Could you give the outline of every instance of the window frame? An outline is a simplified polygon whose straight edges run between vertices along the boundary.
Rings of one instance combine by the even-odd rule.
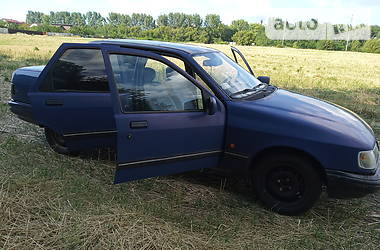
[[[183,70],[169,60],[162,56],[170,56],[175,57],[184,61],[186,66],[186,71],[188,63],[182,58],[177,56],[173,54],[166,53],[163,51],[154,51],[132,48],[126,47],[108,46],[103,48],[103,54],[106,67],[110,84],[111,91],[114,91],[115,93],[118,104],[117,110],[122,114],[147,114],[170,113],[192,113],[196,112],[201,113],[207,113],[207,98],[215,95],[199,83],[187,72]],[[197,87],[201,92],[202,99],[203,109],[195,110],[186,110],[164,111],[124,111],[121,105],[120,96],[117,89],[116,83],[114,77],[111,63],[109,56],[112,54],[126,55],[133,56],[144,57],[150,59],[158,61],[170,67],[175,70],[184,77]]]
[[[109,94],[111,93],[111,89],[110,84],[109,77],[107,73],[106,63],[104,59],[103,49],[101,47],[93,46],[70,46],[65,48],[61,48],[66,44],[63,44],[57,51],[56,53],[45,67],[44,72],[41,73],[38,85],[38,91],[42,93],[90,93]],[[68,50],[75,50],[73,49],[80,50],[84,50],[82,49],[91,50],[96,50],[100,52],[100,56],[104,66],[104,72],[107,77],[108,91],[103,91],[81,90],[43,90],[42,88],[49,75],[49,74],[54,68],[57,63]]]
[[[110,61],[110,72],[112,76],[112,81],[115,87],[119,105],[120,109],[123,114],[141,114],[172,113],[185,113],[202,112],[202,113],[206,112],[206,101],[205,97],[207,97],[204,92],[204,88],[201,87],[194,83],[192,76],[188,77],[180,71],[184,71],[182,69],[172,62],[161,55],[157,54],[158,58],[151,57],[148,55],[137,55],[131,54],[127,52],[113,52],[109,51],[106,55],[109,61],[110,55],[119,55],[132,56],[146,58],[152,60],[157,61],[165,65],[170,67],[174,70],[180,74],[191,83],[198,89],[200,90],[202,98],[202,109],[188,110],[151,110],[143,111],[145,110],[135,111],[125,111],[121,104],[120,94],[118,90],[117,85],[115,81],[112,65]],[[159,57],[162,57],[165,60],[160,60],[158,60],[162,58]],[[164,61],[166,60],[171,64],[169,64]],[[184,73],[188,74],[185,70]],[[186,63],[185,65],[186,69],[187,70]],[[171,66],[174,65],[175,67]]]
[[[206,87],[212,94],[216,96],[216,95],[209,85],[199,73],[195,71],[187,61],[183,58],[175,54],[173,54],[165,52],[154,52],[161,56],[165,57],[170,57],[175,58],[182,61],[184,64],[186,70],[184,71],[188,74],[192,77],[193,77],[195,81],[199,81],[196,78],[197,75],[204,83],[203,85],[201,82],[202,87]],[[207,86],[202,86],[205,85]]]
[[[214,80],[193,58],[194,54],[195,55],[201,54],[209,52],[203,52],[189,53],[167,47],[157,48],[150,48],[144,49],[140,46],[128,45],[120,45],[119,49],[143,50],[149,53],[153,53],[157,55],[164,56],[169,56],[177,58],[183,60],[188,68],[186,68],[186,73],[190,75],[194,78],[192,71],[197,74],[201,77],[201,79],[208,85],[209,89],[207,87],[207,92],[216,98],[220,101],[225,105],[225,101],[240,101],[237,99],[233,99],[228,96],[218,85]],[[205,88],[202,86],[203,90]]]

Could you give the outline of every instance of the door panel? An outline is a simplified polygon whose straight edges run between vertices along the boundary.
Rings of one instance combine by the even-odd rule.
[[[110,93],[58,93],[36,92],[29,95],[32,101],[32,106],[35,117],[40,125],[47,127],[64,136],[66,144],[72,149],[76,150],[99,147],[114,147],[116,143],[116,127]],[[103,136],[98,132],[104,132]]]
[[[84,132],[98,131],[107,130],[115,126],[112,106],[110,94],[102,93],[46,93],[40,92],[38,93],[31,93],[30,96],[32,100],[32,106],[35,112],[35,116],[41,125],[49,127],[61,134],[68,134]]]
[[[115,183],[131,180],[138,179],[142,176],[149,177],[173,173],[178,173],[201,168],[216,167],[218,163],[218,155],[220,155],[223,143],[223,128],[219,125],[224,124],[223,117],[217,114],[210,120],[210,116],[204,113],[193,112],[191,113],[169,113],[147,114],[123,114],[116,117],[116,121],[118,129],[118,166],[115,178]],[[131,128],[132,122],[140,122],[144,121],[148,124],[146,128]],[[198,160],[212,158],[212,161],[203,162]],[[155,170],[151,171],[153,167]]]
[[[56,60],[48,65],[38,87],[28,94],[32,104],[32,109],[38,123],[43,126],[49,128],[65,137],[65,144],[73,150],[77,150],[98,147],[114,147],[116,143],[116,125],[114,120],[113,109],[107,76],[102,53],[100,49],[88,48],[86,46],[83,48],[68,48],[63,51]]]
[[[210,154],[205,157],[192,157],[188,159],[176,159],[176,160],[150,164],[146,163],[146,164],[142,166],[137,166],[123,167],[118,166],[115,175],[114,184],[141,179],[159,176],[163,176],[197,170],[203,168],[212,167],[216,167],[216,162],[219,162],[220,158],[220,154]]]
[[[210,93],[185,72],[169,61],[155,53],[125,49],[109,51],[110,57],[106,63],[110,66],[109,77],[114,83],[113,90],[116,97],[114,101],[115,119],[118,132],[117,139],[117,167],[115,177],[115,184],[127,181],[182,172],[204,168],[216,167],[219,162],[223,146],[225,116],[224,106],[218,101],[218,111],[213,115],[208,115],[202,102]]]

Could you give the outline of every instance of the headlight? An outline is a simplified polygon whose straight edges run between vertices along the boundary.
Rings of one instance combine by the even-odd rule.
[[[377,164],[377,162],[379,155],[379,151],[377,143],[376,142],[374,149],[372,150],[367,151],[363,151],[359,152],[358,157],[358,163],[361,168],[366,169],[375,169]]]

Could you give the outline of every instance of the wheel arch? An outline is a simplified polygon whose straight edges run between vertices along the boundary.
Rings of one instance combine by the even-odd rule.
[[[270,155],[282,153],[287,153],[289,154],[301,156],[306,158],[312,162],[313,167],[317,170],[321,177],[324,185],[327,185],[327,177],[325,169],[321,163],[314,156],[307,152],[303,150],[297,148],[286,146],[276,146],[272,147],[266,148],[260,151],[253,156],[249,164],[249,170],[251,171],[254,169],[255,165],[267,156]]]

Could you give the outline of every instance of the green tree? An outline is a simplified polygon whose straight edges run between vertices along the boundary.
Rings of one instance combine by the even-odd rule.
[[[375,38],[380,39],[380,26],[378,25],[372,25],[371,28],[371,38]]]
[[[334,41],[330,40],[321,40],[317,42],[316,48],[322,50],[334,50],[336,46],[335,47]]]
[[[214,28],[218,28],[222,23],[219,15],[215,14],[207,14],[204,21],[204,27],[213,29]]]
[[[251,45],[255,43],[256,35],[257,35],[255,32],[251,31],[246,31],[242,30],[237,32],[232,36],[232,40],[238,44],[239,45]]]
[[[221,37],[220,37],[222,41],[228,41],[228,42],[232,41],[232,37],[235,33],[235,32],[230,26],[223,24],[219,26],[219,29],[221,33]]]
[[[107,20],[108,24],[116,26],[121,25],[129,25],[130,23],[130,17],[127,15],[116,13],[111,12],[107,18]]]
[[[196,40],[197,41],[203,43],[207,43],[207,44],[212,42],[212,39],[210,35],[207,31],[203,30],[201,30],[198,34],[198,36]]]
[[[86,24],[86,19],[85,15],[82,14],[78,12],[75,12],[71,13],[71,25],[78,26],[82,26]]]
[[[131,26],[134,27],[140,27],[144,30],[152,29],[155,28],[155,22],[154,18],[150,15],[145,14],[141,13],[133,13],[131,16]]]
[[[178,13],[173,13],[165,14],[158,16],[157,21],[157,25],[160,26],[167,26],[176,28],[181,27],[186,27],[200,28],[202,24],[202,19],[199,14],[187,15],[189,14],[180,13],[176,12]]]
[[[86,22],[86,24],[93,27],[100,26],[104,25],[105,23],[105,18],[101,16],[101,14],[97,12],[92,12],[90,11],[85,14]]]
[[[42,24],[45,25],[50,25],[51,24],[50,20],[50,16],[48,15],[43,15],[42,18]]]
[[[40,24],[42,23],[42,18],[44,14],[41,12],[35,11],[31,11],[29,10],[26,16],[26,22],[27,24],[31,24],[35,23]]]
[[[380,53],[380,40],[376,39],[370,39],[372,40],[367,40],[364,44],[362,48],[362,49],[364,52],[375,53]]]
[[[168,16],[168,26],[173,27],[184,27],[185,25],[185,23],[186,15],[182,13],[169,13]]]
[[[6,28],[7,27],[7,23],[5,21],[1,20],[0,21],[0,28]]]
[[[230,25],[232,29],[236,31],[249,30],[250,28],[250,26],[248,22],[242,19],[238,19],[240,20],[236,20],[232,21],[231,25]]]
[[[168,26],[169,22],[168,15],[164,14],[160,15],[157,18],[157,26]]]
[[[213,14],[207,14],[204,21],[204,27],[210,38],[210,43],[217,41],[221,41],[222,39],[222,35],[224,27],[223,26],[219,15]]]
[[[198,14],[194,14],[190,16],[189,15],[190,23],[190,27],[199,28],[202,26],[203,21],[200,15]]]
[[[361,51],[362,45],[363,45],[362,42],[355,40],[356,41],[352,41],[350,45],[350,50],[353,51]]]

